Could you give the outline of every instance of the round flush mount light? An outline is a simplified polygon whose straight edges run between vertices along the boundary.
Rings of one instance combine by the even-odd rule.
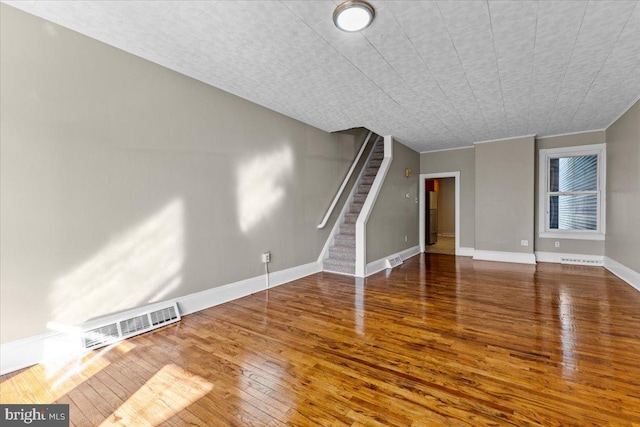
[[[375,16],[375,12],[372,6],[365,1],[357,0],[348,0],[338,5],[333,14],[333,21],[337,28],[343,31],[350,32],[357,32],[369,26]]]

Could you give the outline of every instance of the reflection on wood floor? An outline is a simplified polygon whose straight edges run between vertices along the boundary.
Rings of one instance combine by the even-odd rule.
[[[604,269],[554,264],[525,265],[485,262],[447,255],[427,254],[414,257],[392,271],[383,271],[364,280],[324,272],[184,317],[181,322],[129,340],[66,365],[40,365],[1,377],[1,403],[69,403],[72,426],[124,425],[343,426],[477,426],[516,425],[569,426],[640,425],[640,293]]]
[[[433,253],[446,254],[455,255],[455,237],[451,236],[443,236],[439,235],[436,243],[432,245],[425,245],[425,253]]]

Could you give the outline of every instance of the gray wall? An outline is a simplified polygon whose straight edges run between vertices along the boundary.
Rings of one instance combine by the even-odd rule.
[[[475,159],[474,146],[467,149],[459,149],[433,152],[421,153],[420,158],[420,173],[425,174],[460,171],[460,232],[460,247],[474,248],[475,230]]]
[[[272,251],[272,272],[315,261],[335,220],[321,231],[316,228],[354,157],[356,144],[352,135],[331,135],[144,60],[2,4],[0,49],[1,101],[0,122],[1,159],[0,268],[2,343],[47,331],[48,321],[74,325],[90,318],[156,301],[169,299],[263,274],[260,252]],[[408,232],[414,245],[418,231]],[[407,155],[399,148],[400,159]]]
[[[606,256],[639,273],[640,273],[640,102],[636,102],[625,114],[606,130],[607,150],[607,168],[606,243],[605,252]]]
[[[533,137],[519,138],[488,143],[477,144],[475,148],[476,171],[475,242],[475,250],[481,250],[532,253],[534,240],[534,153],[535,149]],[[522,239],[529,241],[529,246],[525,247],[520,245]]]
[[[551,252],[594,255],[604,255],[605,242],[603,241],[549,238],[542,238],[538,237],[539,227],[539,190],[538,186],[539,182],[538,178],[539,168],[539,149],[545,149],[603,143],[606,142],[606,136],[604,131],[596,131],[570,135],[564,135],[536,139],[536,151],[535,160],[536,164],[535,181],[535,250],[542,252]],[[560,242],[560,248],[555,248],[555,242]]]
[[[444,178],[442,179],[438,179],[439,186],[438,193],[438,233],[443,234],[455,234],[455,178]]]
[[[398,142],[393,141],[393,159],[385,181],[377,199],[367,224],[366,255],[367,263],[378,260],[415,246],[419,245],[418,238],[419,229],[418,216],[419,206],[415,201],[418,196],[418,184],[420,164],[420,154]],[[405,177],[405,168],[411,168],[413,172],[412,177]],[[406,193],[409,193],[409,198],[405,197]]]

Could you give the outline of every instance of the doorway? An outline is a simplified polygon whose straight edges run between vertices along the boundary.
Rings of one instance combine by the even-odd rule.
[[[460,253],[460,171],[420,175],[420,248],[422,252],[431,253],[442,253],[455,255]]]
[[[455,255],[455,178],[451,177],[446,178],[428,179],[425,182],[426,205],[425,212],[425,253],[435,253]]]

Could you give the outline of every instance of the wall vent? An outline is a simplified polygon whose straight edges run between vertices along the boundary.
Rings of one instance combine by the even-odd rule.
[[[581,258],[565,257],[561,257],[561,264],[575,265],[594,266],[603,266],[604,264],[603,259],[589,259]]]
[[[403,263],[403,261],[401,257],[399,256],[395,256],[391,258],[388,258],[386,261],[386,268],[388,269],[392,268],[391,269]]]
[[[122,336],[127,336],[141,330],[145,330],[149,328],[149,318],[147,314],[143,315],[124,320],[120,322],[120,327]]]
[[[179,318],[176,308],[174,306],[155,311],[150,313],[151,321],[153,326],[162,325],[168,323],[174,320]]]
[[[83,337],[83,343],[85,348],[97,348],[108,344],[119,339],[120,335],[116,322],[84,332]]]
[[[83,344],[85,349],[94,349],[117,342],[132,336],[156,329],[168,324],[178,322],[180,317],[177,305],[174,301],[172,304],[153,311],[144,312],[133,317],[129,317],[132,312],[122,313],[122,318],[116,322],[108,324],[95,328],[83,332]]]

